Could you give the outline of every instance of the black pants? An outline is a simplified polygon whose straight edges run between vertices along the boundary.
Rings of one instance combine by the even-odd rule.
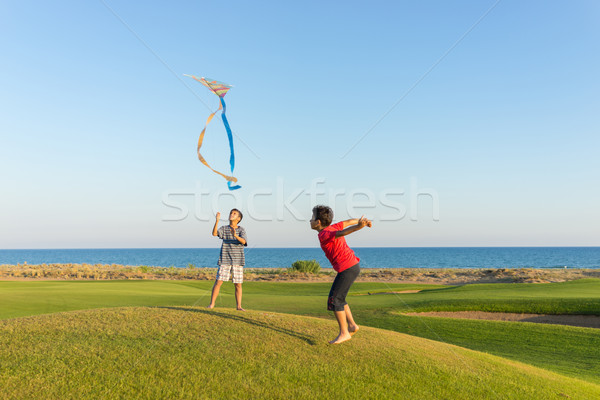
[[[360,273],[360,267],[358,263],[357,264],[337,274],[331,288],[328,299],[327,309],[330,311],[343,311],[346,304],[346,297],[349,289]]]

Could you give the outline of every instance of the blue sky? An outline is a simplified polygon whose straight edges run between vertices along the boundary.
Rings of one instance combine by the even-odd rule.
[[[220,245],[210,235],[213,212],[241,208],[252,247],[289,247],[318,245],[307,221],[314,202],[330,204],[339,220],[365,214],[374,220],[374,228],[354,234],[347,240],[354,246],[600,246],[600,135],[600,3],[593,1],[479,1],[299,2],[146,2],[142,8],[137,2],[107,1],[3,2],[0,6],[0,113],[0,186],[0,248],[211,247]],[[233,130],[240,191],[228,192],[224,181],[197,161],[195,145],[208,115],[218,107],[218,98],[183,73],[205,76],[235,85],[226,96],[228,118]],[[215,118],[208,129],[202,152],[215,168],[226,171],[229,154],[226,135],[220,120]]]

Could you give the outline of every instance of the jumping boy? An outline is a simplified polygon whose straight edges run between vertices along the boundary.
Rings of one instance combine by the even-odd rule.
[[[243,219],[243,214],[237,209],[231,209],[229,216],[229,225],[218,228],[218,224],[220,219],[220,213],[216,213],[216,221],[211,235],[216,236],[223,240],[218,263],[219,267],[214,285],[212,291],[211,300],[208,308],[213,308],[221,286],[224,281],[228,281],[231,275],[235,288],[235,297],[237,306],[237,310],[244,311],[241,304],[242,298],[243,268],[245,264],[244,246],[247,246],[247,239],[245,229],[237,224]]]
[[[333,218],[333,212],[330,207],[319,205],[312,208],[313,215],[310,221],[311,229],[317,230],[321,247],[337,274],[332,285],[328,298],[328,310],[333,311],[339,326],[339,335],[328,343],[333,344],[338,344],[351,339],[351,335],[358,331],[359,327],[353,319],[350,308],[346,302],[346,296],[350,287],[358,276],[360,271],[359,260],[348,246],[344,236],[359,230],[366,226],[371,227],[373,222],[363,217],[344,221],[331,225]]]

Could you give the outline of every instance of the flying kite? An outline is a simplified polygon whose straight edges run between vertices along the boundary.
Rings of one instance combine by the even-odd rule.
[[[241,186],[232,184],[237,183],[237,178],[226,175],[212,168],[203,157],[200,152],[206,129],[214,116],[218,111],[222,109],[221,116],[228,136],[230,151],[230,157],[229,161],[232,175],[235,165],[235,156],[234,152],[232,132],[226,117],[226,105],[224,101],[224,96],[232,86],[218,81],[203,77],[199,78],[191,75],[184,75],[192,78],[205,86],[218,96],[220,100],[219,108],[208,117],[206,124],[200,135],[197,148],[198,157],[200,161],[214,172],[220,175],[226,179],[228,184],[229,190],[235,190],[241,188]]]

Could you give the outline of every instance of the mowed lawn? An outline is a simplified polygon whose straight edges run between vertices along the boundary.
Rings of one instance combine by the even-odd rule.
[[[393,331],[452,344],[522,362],[567,376],[586,380],[600,385],[600,331],[596,329],[524,323],[464,320],[400,315],[406,311],[473,310],[509,312],[564,314],[589,314],[600,315],[600,280],[590,279],[554,284],[485,284],[458,286],[414,285],[379,283],[355,283],[348,299],[359,324]],[[26,282],[0,282],[0,319],[6,319],[65,311],[112,307],[152,306],[185,306],[202,307],[208,304],[212,282],[206,281],[30,281]],[[331,330],[330,339],[336,335],[336,324],[324,307],[330,283],[245,282],[244,287],[244,305],[247,309],[327,318]],[[223,285],[216,307],[234,308],[233,285],[228,283]],[[405,290],[423,290],[418,293],[391,293]]]
[[[202,307],[131,307],[76,311],[5,320],[0,321],[0,383],[3,399],[129,398],[228,399],[248,398],[255,399],[439,399],[591,399],[600,397],[600,385],[564,376],[524,364],[446,344],[417,337],[364,326],[354,340],[339,346],[328,345],[325,339],[330,335],[331,321],[318,318],[260,311],[241,313],[231,309],[208,310]]]

